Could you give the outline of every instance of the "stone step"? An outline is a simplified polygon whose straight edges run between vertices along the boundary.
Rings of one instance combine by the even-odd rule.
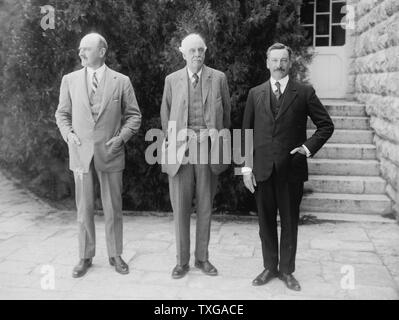
[[[301,217],[306,216],[312,216],[318,220],[323,221],[328,221],[332,222],[336,221],[357,222],[355,223],[367,222],[365,223],[371,222],[375,222],[387,224],[397,224],[396,220],[388,217],[384,217],[384,215],[375,215],[354,213],[336,212],[311,212],[301,211],[300,214]]]
[[[301,210],[312,212],[342,212],[349,213],[372,214],[385,214],[392,211],[392,205],[390,199],[385,195],[377,194],[347,194],[339,193],[341,194],[331,193],[313,193],[304,196],[301,203]]]
[[[379,163],[377,160],[364,160],[342,159],[308,159],[309,174],[314,175],[338,175],[361,176],[380,176]]]
[[[365,106],[366,105],[354,102],[346,101],[323,100],[322,102],[331,116],[367,116]]]
[[[385,192],[386,183],[385,180],[378,176],[351,176],[317,175],[310,175],[309,180],[305,182],[305,190],[312,193],[319,192],[334,193],[357,194],[384,194]]]
[[[367,117],[349,117],[331,116],[332,120],[334,124],[335,129],[362,129],[360,130],[369,129],[370,127],[369,118]],[[316,128],[316,127],[313,123],[309,117],[308,120],[307,125],[308,129]]]
[[[343,144],[327,143],[316,153],[315,158],[340,159],[376,159],[376,147],[371,144]]]
[[[373,144],[373,130],[351,130],[339,129],[335,129],[333,134],[327,142],[332,143],[365,144]],[[307,137],[310,137],[315,131],[315,129],[307,129]]]

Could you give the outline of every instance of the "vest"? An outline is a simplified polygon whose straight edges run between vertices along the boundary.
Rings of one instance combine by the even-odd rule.
[[[94,95],[91,94],[92,90],[93,89],[89,88],[89,101],[92,114],[94,120],[96,121],[100,110],[101,108],[101,103],[103,99],[103,97],[105,86],[105,81],[106,73],[105,71]]]
[[[189,97],[188,112],[188,128],[194,130],[195,132],[199,132],[199,130],[207,128],[204,118],[204,113],[202,99],[202,73],[201,76],[195,88],[194,88],[190,78],[188,78],[188,93]]]

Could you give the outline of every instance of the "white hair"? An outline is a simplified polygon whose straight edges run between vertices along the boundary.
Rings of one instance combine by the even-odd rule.
[[[199,34],[195,33],[192,33],[188,35],[181,41],[181,45],[179,48],[180,52],[184,53],[186,49],[189,42],[193,40],[199,40],[203,42],[204,47],[205,51],[207,48],[204,40]]]

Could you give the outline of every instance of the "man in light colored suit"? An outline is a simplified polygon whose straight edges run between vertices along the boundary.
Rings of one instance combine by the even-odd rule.
[[[80,43],[79,54],[83,68],[64,76],[61,83],[59,103],[55,116],[57,124],[64,140],[68,143],[70,169],[74,172],[79,240],[79,252],[80,260],[73,270],[73,277],[82,277],[91,265],[95,252],[94,197],[93,176],[96,172],[100,184],[101,196],[105,219],[105,226],[107,249],[110,264],[121,274],[129,273],[128,265],[121,258],[123,242],[122,207],[122,174],[125,164],[125,156],[124,145],[139,129],[141,122],[141,115],[132,85],[128,77],[112,70],[105,65],[105,57],[108,46],[106,41],[100,34],[92,33],[85,36]]]
[[[177,264],[172,272],[172,277],[176,279],[185,276],[189,269],[190,249],[190,217],[194,192],[196,199],[196,213],[197,217],[196,230],[195,266],[208,275],[217,275],[217,269],[208,261],[208,247],[210,236],[211,217],[213,200],[217,185],[217,175],[226,169],[229,165],[221,163],[222,159],[217,162],[210,159],[216,159],[220,152],[219,148],[222,144],[209,143],[213,136],[212,132],[219,131],[230,127],[230,99],[227,81],[225,74],[204,65],[206,46],[202,37],[197,34],[190,34],[182,40],[180,50],[186,63],[184,68],[166,76],[160,115],[165,136],[165,148],[166,160],[162,165],[163,171],[169,174],[169,188],[175,223],[177,255]],[[185,162],[177,157],[176,161],[169,155],[182,149],[189,152],[190,160]],[[172,138],[171,132],[174,128],[178,134],[187,129],[191,132],[182,141]],[[197,155],[192,156],[191,151],[196,147]]]

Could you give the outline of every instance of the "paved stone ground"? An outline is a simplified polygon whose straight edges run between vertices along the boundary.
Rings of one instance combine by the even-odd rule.
[[[396,223],[366,222],[327,222],[300,226],[296,275],[302,286],[302,292],[289,291],[280,280],[274,279],[267,286],[253,287],[250,282],[262,269],[261,251],[256,220],[250,221],[212,221],[210,252],[211,260],[219,270],[220,275],[216,277],[206,276],[192,266],[189,275],[179,280],[171,280],[170,273],[175,264],[175,250],[173,221],[171,217],[131,216],[124,218],[124,258],[128,261],[131,271],[130,275],[119,275],[108,265],[105,246],[103,217],[96,217],[97,251],[93,266],[85,277],[76,280],[71,277],[72,268],[77,261],[77,236],[74,212],[57,211],[14,184],[0,173],[0,299],[236,299],[240,300],[253,299],[399,299],[399,227]],[[46,290],[51,284],[52,269],[54,273],[54,289]],[[350,289],[351,281],[345,280],[354,275],[354,288]],[[192,239],[194,239],[195,219],[192,219]]]

